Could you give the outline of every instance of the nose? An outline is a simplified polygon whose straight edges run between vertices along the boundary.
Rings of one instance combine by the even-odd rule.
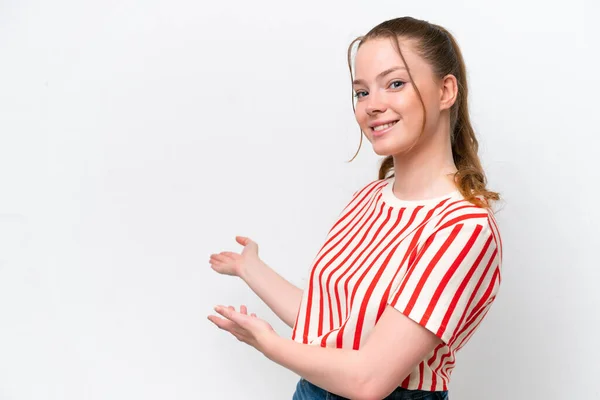
[[[372,116],[378,113],[383,113],[387,110],[387,106],[385,102],[378,95],[374,94],[369,94],[367,102],[365,109],[368,115]]]

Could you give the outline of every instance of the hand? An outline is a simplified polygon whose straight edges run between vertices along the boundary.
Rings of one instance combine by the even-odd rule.
[[[251,346],[264,353],[265,347],[271,338],[278,336],[270,324],[263,320],[258,318],[254,313],[248,315],[246,305],[240,306],[240,312],[236,312],[234,307],[217,306],[214,310],[226,318],[221,318],[211,315],[207,318],[220,328],[229,332],[239,340]]]
[[[236,236],[236,241],[245,247],[240,254],[226,251],[216,254],[211,254],[210,259],[211,268],[221,274],[240,277],[244,273],[246,269],[251,267],[251,266],[262,262],[258,255],[258,244],[246,237]]]

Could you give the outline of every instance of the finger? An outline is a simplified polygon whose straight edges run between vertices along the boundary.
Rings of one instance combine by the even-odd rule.
[[[227,252],[223,252],[222,251],[221,256],[224,261],[229,263],[236,262],[236,258],[234,253]]]
[[[232,260],[231,257],[228,256],[221,253],[222,254],[215,254],[211,255],[211,260],[213,260],[219,262],[229,262]]]
[[[227,307],[217,306],[216,308],[215,306],[215,311],[220,314],[224,317],[233,322],[241,326],[244,325],[247,317],[237,312],[232,308],[234,307]]]
[[[252,317],[256,317],[258,316],[254,313],[252,313],[251,315]]]
[[[245,305],[241,305],[240,310],[241,313],[247,315],[247,307]]]
[[[244,337],[240,334],[236,332],[232,332],[233,336],[235,336],[238,341],[243,342],[244,342]]]
[[[209,262],[210,264],[218,266],[223,265],[225,264],[225,260],[224,260],[220,258],[212,257],[211,255],[211,259],[210,257]]]
[[[225,319],[210,315],[208,319],[221,329],[229,332],[233,331],[236,327],[237,325],[235,322]]]
[[[227,307],[220,305],[219,305],[214,308],[216,312],[220,314],[226,318],[231,320],[233,316],[236,312],[234,308],[231,306],[227,306]]]
[[[232,252],[226,251],[228,252],[222,252],[221,255],[223,256],[231,259],[234,260],[239,257],[239,254]]]
[[[229,265],[226,262],[218,260],[210,259],[209,262],[210,265],[215,267],[219,267]]]

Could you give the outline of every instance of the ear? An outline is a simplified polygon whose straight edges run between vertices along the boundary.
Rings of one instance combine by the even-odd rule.
[[[457,98],[458,90],[458,83],[456,77],[450,74],[444,77],[441,82],[440,95],[441,95],[440,102],[440,110],[450,109],[455,102]]]

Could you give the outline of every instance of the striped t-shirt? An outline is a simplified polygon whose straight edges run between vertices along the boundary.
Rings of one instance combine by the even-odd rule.
[[[502,245],[497,225],[492,212],[466,201],[458,190],[439,198],[417,201],[400,200],[392,192],[394,177],[372,181],[354,194],[333,225],[312,264],[291,338],[297,342],[317,346],[358,350],[365,341],[388,303],[389,304],[439,337],[443,342],[424,358],[398,386],[429,391],[448,390],[450,376],[455,364],[455,353],[469,340],[488,311],[497,294],[501,279]]]

